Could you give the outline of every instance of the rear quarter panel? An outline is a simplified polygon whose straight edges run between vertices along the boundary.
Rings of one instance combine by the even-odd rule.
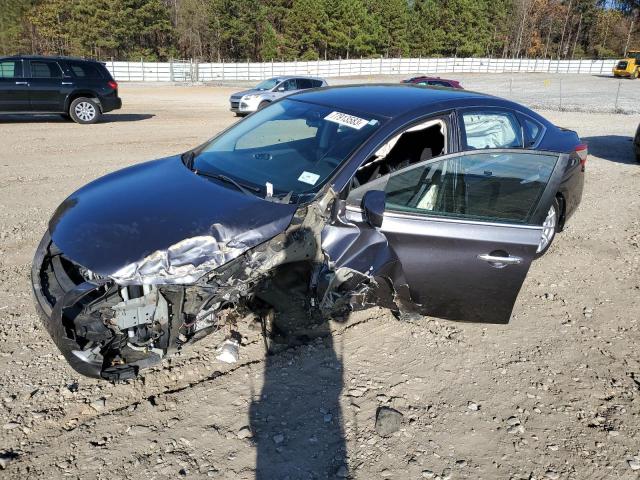
[[[563,129],[548,123],[546,132],[537,149],[566,153],[570,154],[570,159],[563,175],[559,190],[564,202],[564,212],[560,220],[560,226],[563,227],[565,223],[572,215],[580,203],[582,197],[584,182],[584,169],[577,154],[575,152],[575,148],[582,143],[577,133],[571,130]]]

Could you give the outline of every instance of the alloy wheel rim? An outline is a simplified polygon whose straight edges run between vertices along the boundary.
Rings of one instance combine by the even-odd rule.
[[[541,252],[549,245],[555,234],[556,224],[556,219],[557,215],[555,207],[551,206],[543,224],[543,228],[541,237],[539,245],[537,249],[537,253]]]
[[[91,103],[87,102],[79,102],[75,107],[75,113],[77,117],[83,121],[91,121],[95,117],[96,113],[95,107]]]

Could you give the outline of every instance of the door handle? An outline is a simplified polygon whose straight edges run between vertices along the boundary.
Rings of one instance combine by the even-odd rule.
[[[29,83],[25,81],[16,81],[15,84],[18,85],[28,85]]]
[[[62,85],[73,85],[73,82],[61,82]]]
[[[490,263],[492,267],[501,268],[511,265],[516,265],[521,264],[523,260],[521,257],[513,256],[499,256],[488,254],[480,254],[476,256],[480,260]]]

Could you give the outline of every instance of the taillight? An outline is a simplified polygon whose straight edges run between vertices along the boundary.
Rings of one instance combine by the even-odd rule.
[[[118,83],[112,80],[110,81],[108,81],[107,84],[109,87],[115,90],[118,88]]]
[[[575,147],[575,151],[579,158],[584,171],[586,164],[588,153],[588,146],[585,144],[579,144],[579,145]]]

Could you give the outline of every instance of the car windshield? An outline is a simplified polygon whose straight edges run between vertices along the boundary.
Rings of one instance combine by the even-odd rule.
[[[273,78],[262,81],[255,88],[255,90],[260,90],[262,91],[271,89],[281,82],[282,80],[278,78]]]
[[[316,193],[332,174],[380,125],[380,120],[368,114],[356,114],[329,107],[287,99],[276,103],[249,116],[199,150],[194,157],[191,166],[193,170],[206,175],[222,175],[260,192],[266,196],[273,190],[273,196],[285,196],[290,193],[294,201]]]

